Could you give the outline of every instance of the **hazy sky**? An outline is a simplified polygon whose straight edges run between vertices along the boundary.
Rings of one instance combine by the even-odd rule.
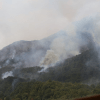
[[[100,13],[100,0],[0,0],[0,49],[1,49],[5,46],[16,41],[23,40],[38,40],[48,36],[57,32],[61,30],[66,29],[69,24],[75,21],[81,20],[83,18],[89,16],[95,15]]]

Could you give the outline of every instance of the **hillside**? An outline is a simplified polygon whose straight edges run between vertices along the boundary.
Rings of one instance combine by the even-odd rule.
[[[0,50],[0,99],[9,100],[13,99],[16,100],[34,100],[33,98],[35,98],[35,100],[54,100],[62,99],[64,100],[72,98],[81,97],[90,95],[99,94],[100,92],[100,70],[99,53],[95,48],[94,44],[91,48],[86,47],[81,47],[81,53],[76,55],[66,56],[65,54],[66,59],[61,60],[54,65],[52,67],[52,64],[47,67],[45,66],[39,66],[40,64],[41,59],[46,55],[48,50],[50,50],[51,46],[53,40],[58,39],[62,36],[62,38],[67,34],[61,32],[41,40],[31,41],[19,41],[12,44]],[[57,47],[55,51],[59,50],[57,51],[64,50],[58,48]],[[61,53],[61,56],[63,56],[63,53]],[[74,93],[78,93],[74,95],[73,96]],[[66,89],[63,88],[67,87],[66,88]],[[66,91],[70,90],[69,91],[69,92]],[[77,91],[75,90],[78,89]]]
[[[48,37],[41,40],[27,41],[23,41],[25,40],[15,42],[5,47],[1,50],[0,51],[0,68],[9,66],[18,67],[29,67],[38,66],[41,60],[45,55],[48,49],[49,51],[50,47],[50,46],[53,40],[59,37],[67,36],[65,35],[67,34],[62,31],[59,32],[54,34]]]
[[[33,98],[36,100],[55,100],[62,99],[64,100],[74,98],[83,97],[85,96],[99,94],[100,92],[100,77],[99,79],[100,73],[100,68],[98,58],[98,53],[93,50],[89,50],[85,51],[80,54],[70,58],[58,64],[54,67],[50,67],[46,70],[41,72],[38,71],[41,71],[42,67],[37,66],[26,68],[24,68],[14,69],[14,75],[13,77],[9,77],[2,80],[1,78],[0,83],[0,91],[1,99],[6,98],[6,100],[12,100],[9,98],[14,98],[14,100],[30,100]],[[13,69],[13,67],[7,67],[9,69],[5,69],[7,68],[5,67],[0,69],[1,72],[9,70],[7,71],[9,71]],[[70,92],[67,92],[68,91]]]
[[[38,66],[24,68],[20,68],[14,69],[14,67],[4,67],[0,69],[1,72],[0,75],[2,78],[2,73],[9,71],[13,71],[13,76],[21,78],[33,80],[34,79],[40,81],[46,81],[50,79],[52,80],[64,82],[82,82],[88,84],[97,84],[100,80],[99,76],[100,74],[100,65],[98,59],[98,54],[92,50],[88,50],[80,54],[65,60],[65,61],[62,62],[53,67],[49,67],[46,71],[38,72],[44,69],[43,68]]]
[[[77,83],[66,82],[62,83],[63,82],[53,81],[49,80],[45,82],[34,81],[34,80],[30,82],[28,82],[25,80],[12,77],[9,77],[7,78],[2,81],[0,81],[0,99],[3,100],[73,100],[74,98],[78,98],[83,97],[99,94],[100,94],[100,83],[95,86],[95,85],[88,86],[88,85]]]
[[[71,82],[75,83],[76,82],[80,82],[88,84],[95,84],[99,83],[100,79],[99,77],[100,73],[100,65],[97,57],[97,53],[92,50],[88,50],[84,52],[71,58],[67,59],[61,63],[60,63],[53,67],[49,67],[46,71],[38,72],[44,69],[42,69],[42,68],[38,66],[34,67],[26,68],[16,69],[14,72],[14,76],[26,79],[30,79],[30,80],[34,79],[40,81],[46,81],[50,79],[55,81],[66,82]]]

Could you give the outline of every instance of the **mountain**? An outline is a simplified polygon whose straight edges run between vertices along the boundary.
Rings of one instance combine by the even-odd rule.
[[[42,59],[46,54],[48,52],[46,51],[51,49],[51,45],[54,40],[61,37],[67,37],[66,33],[62,31],[59,32],[41,40],[27,41],[18,41],[11,44],[0,50],[0,67],[1,65],[0,72],[0,76],[1,78],[5,78],[9,76],[19,77],[20,78],[33,80],[34,79],[40,81],[46,81],[49,79],[57,81],[66,82],[80,82],[89,84],[93,83],[93,80],[95,80],[94,84],[98,83],[100,79],[99,77],[100,75],[100,66],[98,52],[93,48],[88,49],[84,50],[83,51],[81,54],[76,55],[69,58],[64,59],[63,61],[58,63],[54,66],[48,67],[44,72],[43,67],[39,66],[40,63]]]
[[[31,67],[39,65],[39,64],[41,60],[45,55],[48,49],[49,51],[50,47],[50,46],[52,42],[54,39],[59,37],[64,36],[67,34],[62,31],[61,31],[48,37],[41,40],[27,41],[22,40],[20,41],[15,42],[5,47],[1,50],[0,51],[0,68],[3,67],[7,66],[20,67]]]
[[[0,62],[1,66],[0,71],[0,78],[1,76],[0,83],[0,99],[3,100],[3,99],[8,100],[34,100],[32,99],[39,100],[64,100],[73,98],[77,98],[91,95],[100,94],[100,65],[98,53],[95,49],[92,48],[84,51],[77,55],[67,58],[63,61],[59,63],[58,63],[54,66],[49,67],[45,70],[44,71],[43,67],[37,66],[32,65],[31,67],[30,65],[24,66],[24,65],[31,60],[34,65],[34,61],[31,57],[31,56],[33,52],[35,58],[34,59],[37,59],[39,55],[39,57],[43,57],[47,51],[48,50],[49,50],[53,40],[57,37],[58,34],[55,34],[51,36],[42,40],[36,41],[22,41],[16,42],[4,48],[0,51],[1,52],[1,58]],[[22,65],[17,66],[20,61]],[[44,55],[38,53],[41,51]],[[14,53],[11,54],[12,51],[15,50]],[[37,53],[40,55],[35,54]],[[9,63],[6,62],[8,61]]]
[[[47,50],[49,50],[52,43],[55,39],[61,37],[65,37],[66,35],[67,34],[63,31],[61,31],[59,32],[54,34],[48,37],[41,40],[27,41],[22,40],[20,41],[15,42],[5,47],[1,50],[0,51],[0,76],[1,78],[4,74],[5,76],[3,77],[12,76],[12,72],[11,71],[15,72],[13,73],[16,74],[17,72],[17,75],[19,71],[17,70],[21,70],[19,69],[23,68],[31,67],[35,66],[39,66],[42,59],[45,57]]]
[[[36,40],[37,41],[19,41],[12,44],[4,48],[0,51],[0,63],[1,67],[10,66],[18,67],[22,66],[25,67],[34,66],[38,64],[41,59],[40,58],[44,56],[47,50],[48,48],[49,50],[49,46],[50,44],[46,46],[44,46],[41,42]],[[37,61],[36,59],[37,56]]]
[[[40,73],[40,74],[37,80],[45,81],[49,79],[62,82],[73,82],[73,83],[77,82],[81,83],[79,82],[84,83],[89,85],[94,84],[96,84],[100,82],[100,63],[98,57],[98,53],[93,50],[88,50],[86,51],[85,51],[80,54],[67,59],[63,62],[59,64],[54,67],[52,67],[48,68],[46,72],[44,72]]]
[[[67,36],[66,33],[61,31],[61,32],[54,34],[48,37],[41,40],[29,41],[21,41],[15,42],[0,50],[0,66],[1,64],[0,72],[0,76],[1,78],[5,78],[9,76],[13,76],[25,79],[29,79],[32,80],[34,79],[40,81],[46,81],[49,79],[57,81],[66,82],[64,81],[71,82],[80,82],[88,84],[95,84],[99,82],[100,80],[99,75],[100,77],[100,65],[99,60],[98,53],[95,49],[91,49],[83,51],[82,53],[75,56],[73,56],[69,58],[65,57],[67,58],[63,61],[59,63],[58,63],[54,66],[52,66],[45,71],[44,72],[43,67],[39,67],[39,64],[41,60],[46,54],[47,50],[49,50],[53,40],[57,39],[55,38],[63,37]],[[92,81],[95,80],[95,82]]]
[[[70,82],[75,83],[75,82],[87,84],[89,85],[94,84],[96,85],[97,84],[100,82],[100,65],[99,61],[97,57],[98,56],[97,53],[92,50],[88,50],[86,51],[85,51],[80,54],[67,59],[61,63],[58,64],[52,67],[47,68],[47,70],[40,72],[42,68],[42,67],[37,66],[24,68],[16,69],[13,70],[13,72],[14,77],[17,77],[30,80],[34,80],[35,79],[37,81],[44,81],[51,80],[63,82]],[[2,72],[6,70],[7,72],[8,68],[7,70],[4,66],[4,68],[1,68]],[[10,69],[8,70],[12,70],[13,69]]]
[[[64,100],[77,98],[91,95],[100,94],[100,66],[98,58],[98,53],[93,50],[86,50],[80,54],[67,59],[61,63],[58,64],[53,67],[49,67],[46,71],[39,72],[42,68],[38,66],[23,68],[22,68],[19,70],[17,69],[12,72],[14,72],[14,76],[5,78],[2,80],[0,80],[0,99],[3,100],[5,97],[6,99],[7,100],[13,99],[16,100],[34,100],[32,99],[39,100]],[[11,70],[10,67],[2,67],[0,70],[1,72],[5,70]],[[8,68],[10,69],[7,69]]]

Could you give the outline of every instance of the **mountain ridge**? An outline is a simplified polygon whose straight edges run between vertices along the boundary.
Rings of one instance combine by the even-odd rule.
[[[1,50],[0,51],[0,66],[3,67],[9,65],[7,66],[11,65],[11,61],[17,63],[12,65],[15,67],[19,66],[19,67],[23,66],[26,67],[35,66],[39,65],[40,60],[41,62],[42,57],[44,57],[47,51],[48,50],[50,49],[50,45],[51,45],[53,40],[56,38],[63,36],[67,35],[66,34],[65,32],[61,31],[59,32],[54,34],[48,37],[41,40],[27,41],[22,40],[20,41],[15,42],[5,47]]]

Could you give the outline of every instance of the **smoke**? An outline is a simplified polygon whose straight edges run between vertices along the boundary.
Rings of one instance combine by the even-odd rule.
[[[66,35],[64,37],[62,34],[62,36],[55,39],[54,40],[51,45],[50,48],[50,50],[48,50],[44,58],[40,64],[40,66],[44,66],[42,65],[49,66],[53,66],[58,62],[63,61],[63,60],[68,58],[79,53],[77,51],[77,46],[74,50],[73,46],[75,45],[75,42],[71,42],[70,40],[72,39],[70,37]],[[71,45],[70,46],[70,47],[67,46]]]
[[[15,87],[19,80],[20,79],[14,79],[12,83],[12,89],[14,90]]]
[[[29,67],[31,67],[39,65],[39,62],[41,59],[45,54],[48,49],[50,44],[52,40],[49,42],[47,38],[47,40],[43,39],[45,40],[35,41],[19,41],[7,46],[8,47],[3,48],[0,52],[0,65],[3,67],[12,66],[16,68]],[[45,42],[46,40],[47,44]]]
[[[13,72],[11,71],[7,72],[6,72],[2,74],[2,79],[7,78],[9,76],[13,76]]]
[[[55,33],[59,31],[65,27],[67,21],[66,18],[61,18],[63,17],[59,16],[59,12],[55,9],[56,1],[55,4],[51,1],[49,0],[40,0],[42,1],[36,0],[38,1],[34,0],[14,0],[16,1],[10,0],[9,2],[6,0],[2,0],[2,6],[0,10],[0,44],[1,45],[0,48],[4,48],[3,47],[12,43],[16,41],[23,40],[38,40],[48,36]]]
[[[100,28],[100,20],[99,22],[100,16],[98,15],[94,15],[96,16],[87,17],[79,21],[75,22],[70,25],[69,26],[66,30],[66,34],[65,36],[61,35],[61,36],[53,40],[53,41],[50,47],[50,50],[48,50],[44,58],[40,63],[40,66],[43,66],[47,68],[50,66],[54,66],[57,63],[63,61],[68,58],[79,54],[84,51],[89,50],[91,50],[89,49],[96,51],[94,52],[98,52],[97,60],[98,59],[100,58],[100,40],[99,38],[100,34],[99,36]]]
[[[89,85],[89,86],[93,84],[96,86],[99,82],[100,84],[100,80],[94,77],[92,78],[91,78],[87,81],[82,83]]]
[[[48,50],[44,60],[41,62],[40,67],[42,65],[46,65],[46,66],[54,64],[58,61],[59,61],[59,58],[57,54],[52,50]]]
[[[20,42],[13,43],[13,45],[7,49],[3,49],[0,55],[0,61],[6,60],[5,61],[3,66],[14,64],[12,65],[15,67],[30,67],[38,65],[47,68],[65,60],[66,59],[75,55],[77,55],[86,50],[92,49],[99,53],[98,58],[100,58],[100,48],[99,50],[100,42],[100,34],[99,36],[100,30],[100,17],[99,15],[100,1],[96,0],[86,0],[82,1],[78,0],[40,0],[42,1],[36,0],[10,0],[8,3],[8,0],[1,0],[2,4],[2,7],[0,4],[0,48],[2,48],[7,45],[13,42],[20,40],[31,40],[42,39],[61,30],[64,30],[66,35],[63,35],[63,32],[59,32],[62,34],[57,34],[59,35],[52,39],[48,37],[43,43],[43,40],[40,40],[38,44],[35,40],[35,43],[24,44],[22,41]],[[4,55],[6,56],[1,56]]]
[[[8,3],[8,0],[0,0],[0,48],[2,48],[16,41],[23,40],[38,40],[48,36],[57,32],[63,29],[65,29],[66,26],[70,24],[70,22],[77,21],[78,21],[85,17],[93,15],[97,13],[100,13],[99,8],[100,10],[100,1],[98,0],[80,0],[41,0],[42,1],[36,0],[10,0]]]
[[[66,59],[79,54],[84,51],[91,49],[92,49],[96,52],[98,52],[97,60],[98,59],[100,58],[100,47],[99,32],[100,26],[99,15],[94,15],[96,16],[87,17],[79,21],[77,21],[73,23],[69,24],[65,31],[61,31],[53,35],[38,41],[22,41],[16,42],[4,48],[0,53],[1,57],[1,61],[4,60],[5,60],[4,65],[2,66],[10,65],[14,66],[16,68],[21,68],[37,66],[39,65],[40,66],[45,68],[41,70],[47,69],[47,68],[52,66],[52,67],[59,63],[64,61]]]
[[[14,49],[12,56],[12,59],[14,59],[16,52]]]

